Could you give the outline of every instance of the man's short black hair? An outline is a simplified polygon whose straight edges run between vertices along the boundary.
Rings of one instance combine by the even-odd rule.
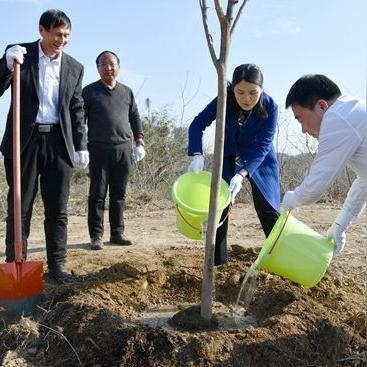
[[[327,101],[337,98],[342,94],[338,86],[331,80],[325,76],[320,74],[309,74],[303,76],[296,81],[292,86],[288,93],[286,100],[286,108],[292,105],[298,105],[306,108],[313,109],[316,103],[319,99],[323,99]]]
[[[55,9],[51,9],[46,11],[42,14],[40,18],[39,25],[42,25],[48,32],[51,28],[56,27],[65,26],[69,29],[71,30],[71,22],[67,15],[62,11]]]
[[[113,52],[108,50],[104,50],[106,51],[102,51],[97,57],[96,60],[97,67],[99,64],[99,62],[101,58],[104,54],[108,53],[112,54],[116,59],[119,66],[120,64],[120,60],[118,56]]]

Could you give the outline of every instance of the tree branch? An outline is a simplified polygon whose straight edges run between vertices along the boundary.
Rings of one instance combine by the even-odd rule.
[[[239,1],[235,0],[229,0],[227,4],[226,14],[226,18],[229,25],[231,25],[233,10],[234,5]]]
[[[222,22],[221,23],[221,45],[220,52],[219,63],[223,63],[227,59],[231,41],[231,35],[230,31],[233,15],[233,9],[234,5],[236,2],[236,0],[229,0],[227,5],[226,14]]]
[[[223,11],[221,7],[220,0],[214,0],[216,12],[217,12],[217,15],[220,22],[221,24],[224,21],[225,17]]]
[[[207,10],[208,8],[206,4],[206,0],[199,0],[200,6],[201,7],[202,19],[206,37],[207,42],[210,54],[213,62],[216,68],[218,67],[218,61],[214,48],[213,43],[213,39],[209,31],[207,15]]]
[[[242,0],[242,3],[240,7],[233,23],[230,32],[231,37],[233,33],[238,21],[240,17],[244,7],[246,4],[248,0]],[[230,0],[230,2],[234,3],[238,3],[238,0]]]

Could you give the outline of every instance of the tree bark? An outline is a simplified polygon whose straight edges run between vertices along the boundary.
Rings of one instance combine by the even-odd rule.
[[[220,213],[218,213],[218,207],[220,187],[222,174],[224,141],[224,135],[227,91],[226,86],[226,69],[224,64],[218,74],[218,92],[217,115],[215,134],[215,138],[214,155],[211,185],[209,209],[208,226],[205,241],[205,251],[203,273],[203,277],[201,297],[201,316],[208,320],[212,318],[212,308],[215,279],[214,266],[214,256],[216,231],[220,218]]]
[[[242,12],[247,0],[228,0],[226,12],[225,15],[222,9],[220,0],[214,0],[215,9],[220,23],[221,37],[219,59],[216,55],[213,44],[213,40],[209,30],[207,19],[207,9],[206,0],[199,0],[205,34],[211,58],[216,69],[218,77],[218,100],[217,104],[214,155],[211,183],[208,223],[205,239],[205,253],[203,269],[203,277],[201,299],[201,316],[207,320],[210,320],[212,316],[212,308],[215,285],[214,261],[216,230],[219,223],[220,215],[218,212],[218,205],[221,182],[223,161],[225,122],[227,95],[227,62],[230,46],[232,34]],[[240,2],[239,10],[233,23],[233,7]]]

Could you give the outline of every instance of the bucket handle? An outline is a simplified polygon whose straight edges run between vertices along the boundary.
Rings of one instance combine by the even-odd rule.
[[[276,245],[279,238],[280,237],[287,222],[290,214],[290,210],[288,210],[287,215],[282,226],[275,239],[272,245],[272,246],[269,251],[268,254],[272,254],[271,253],[275,247],[275,245]]]
[[[187,221],[186,219],[181,212],[178,206],[178,204],[176,204],[176,208],[180,216],[186,224],[192,228],[197,231],[199,231],[200,234],[202,234],[202,230],[198,228],[197,228]],[[227,220],[230,214],[232,207],[232,202],[231,204],[230,202],[228,211],[223,221],[218,224],[217,229]]]

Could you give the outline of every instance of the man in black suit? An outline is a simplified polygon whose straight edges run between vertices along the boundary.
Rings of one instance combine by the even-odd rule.
[[[39,183],[45,211],[44,228],[45,232],[48,270],[49,277],[58,282],[72,282],[72,275],[65,267],[67,239],[67,207],[72,169],[74,165],[84,168],[88,165],[89,159],[86,143],[86,132],[83,107],[82,88],[83,66],[63,51],[70,37],[71,23],[66,14],[58,10],[49,10],[41,15],[39,25],[40,41],[7,47],[4,55],[0,60],[0,96],[11,85],[14,59],[20,63],[20,125],[21,172],[22,188],[22,219],[23,253],[26,258],[27,241],[30,231],[32,210]],[[13,184],[12,151],[12,106],[10,106],[4,135],[0,149],[4,156],[4,162],[8,187],[8,209],[6,237],[6,262],[14,261]]]

